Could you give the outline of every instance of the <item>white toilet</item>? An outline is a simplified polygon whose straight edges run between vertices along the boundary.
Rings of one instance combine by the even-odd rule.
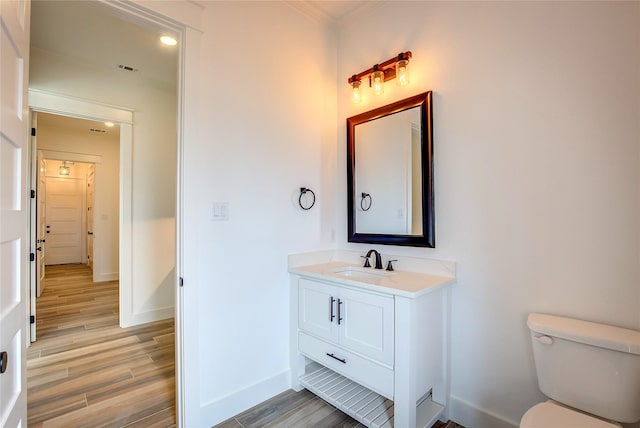
[[[521,419],[520,428],[606,428],[621,427],[620,423],[633,423],[640,420],[640,331],[632,330],[563,317],[535,313],[529,315],[527,324],[531,332],[534,356],[540,390],[551,400],[536,405],[529,409]]]

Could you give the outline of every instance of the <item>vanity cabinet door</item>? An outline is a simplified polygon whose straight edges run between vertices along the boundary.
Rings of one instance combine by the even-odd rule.
[[[374,294],[347,289],[340,289],[341,313],[343,317],[339,331],[339,343],[347,348],[392,367],[394,362],[394,301],[393,297]]]
[[[299,328],[312,334],[318,337],[334,341],[338,341],[337,308],[337,291],[336,287],[323,283],[308,280],[301,278],[299,281],[299,289],[298,324]]]
[[[349,350],[356,352],[393,368],[394,360],[394,301],[393,297],[340,287],[301,278],[299,282],[299,289],[298,324],[299,329],[317,337],[331,341]]]

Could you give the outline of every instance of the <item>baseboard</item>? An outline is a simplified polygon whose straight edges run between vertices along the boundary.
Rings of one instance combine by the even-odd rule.
[[[174,307],[167,307],[141,313],[133,313],[130,318],[126,320],[126,322],[121,322],[121,327],[128,327],[135,326],[151,322],[172,318],[175,316],[175,311]],[[122,307],[120,310],[122,311]]]
[[[93,277],[93,281],[96,282],[101,282],[118,280],[119,278],[119,273],[117,272],[105,273],[95,273],[94,271]]]
[[[457,423],[469,428],[517,428],[520,423],[511,421],[487,410],[454,396],[450,396],[449,418]]]
[[[201,407],[201,418],[202,426],[213,426],[226,420],[272,397],[285,391],[290,388],[290,371],[286,370],[269,378],[206,404]]]

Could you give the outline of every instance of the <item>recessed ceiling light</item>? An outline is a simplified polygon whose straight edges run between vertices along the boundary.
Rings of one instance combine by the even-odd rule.
[[[104,125],[108,127],[113,127],[115,124],[113,122],[107,121],[108,122],[104,122]]]
[[[168,36],[161,36],[160,39],[163,44],[171,46],[175,46],[177,44],[177,40],[175,38]]]

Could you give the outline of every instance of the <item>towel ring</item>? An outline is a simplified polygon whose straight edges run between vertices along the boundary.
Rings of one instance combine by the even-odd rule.
[[[298,202],[300,206],[303,210],[309,210],[314,206],[316,198],[315,193],[310,189],[305,187],[301,187]],[[303,196],[308,193],[312,194],[312,199],[311,204],[307,206],[303,204]]]
[[[360,208],[361,206],[362,211],[367,211],[371,208],[372,202],[372,198],[370,194],[363,192],[361,194]],[[367,205],[367,201],[368,199],[368,203]]]

